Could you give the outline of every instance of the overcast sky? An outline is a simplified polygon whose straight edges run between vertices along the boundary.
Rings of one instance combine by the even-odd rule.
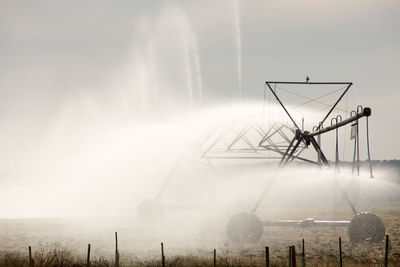
[[[314,81],[354,81],[354,95],[361,104],[371,107],[373,114],[371,120],[372,156],[376,159],[400,159],[400,141],[397,134],[400,130],[398,113],[400,65],[400,2],[396,0],[369,1],[365,0],[239,1],[236,11],[234,1],[127,1],[13,1],[1,0],[0,5],[0,129],[3,133],[1,144],[9,143],[10,134],[24,132],[21,138],[38,133],[58,119],[65,105],[85,105],[88,98],[98,108],[107,110],[115,106],[125,113],[142,111],[162,102],[171,103],[170,97],[183,102],[188,101],[188,86],[193,87],[192,100],[199,106],[201,86],[204,106],[238,99],[238,39],[240,44],[243,99],[262,99],[265,80],[304,80],[307,75]],[[135,108],[142,105],[147,100],[148,107]]]

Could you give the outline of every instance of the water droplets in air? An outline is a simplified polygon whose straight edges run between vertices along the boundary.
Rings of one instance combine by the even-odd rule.
[[[132,54],[128,65],[127,78],[130,81],[129,86],[130,94],[128,94],[131,98],[140,99],[141,103],[134,102],[141,107],[144,114],[161,113],[166,110],[170,111],[174,109],[183,110],[190,110],[203,105],[203,93],[201,71],[201,66],[197,39],[189,20],[184,10],[176,3],[172,3],[162,9],[155,15],[141,19],[134,31]]]
[[[241,33],[240,8],[240,4],[239,0],[233,0],[233,8],[235,24],[236,39],[237,51],[237,63],[238,79],[238,83],[239,95],[241,101],[243,96],[242,85],[242,50]]]

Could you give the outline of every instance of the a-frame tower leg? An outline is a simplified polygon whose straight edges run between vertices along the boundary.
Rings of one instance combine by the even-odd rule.
[[[310,141],[313,146],[317,152],[320,156],[322,163],[328,166],[330,166],[330,165],[324,154],[318,144],[313,135],[312,137],[311,135],[310,140]]]

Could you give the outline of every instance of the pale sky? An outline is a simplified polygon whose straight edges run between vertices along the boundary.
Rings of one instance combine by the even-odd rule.
[[[182,101],[186,99],[186,91],[182,92],[179,88],[186,86],[185,59],[189,59],[192,65],[190,75],[199,70],[203,92],[204,106],[238,99],[238,31],[240,34],[243,99],[262,99],[265,80],[303,81],[307,75],[314,81],[354,81],[354,95],[361,104],[372,107],[371,128],[371,150],[373,159],[400,159],[400,141],[396,134],[400,131],[398,112],[400,73],[400,2],[396,0],[369,1],[363,0],[239,1],[238,9],[239,19],[235,16],[234,2],[229,0],[179,1],[42,1],[13,1],[1,0],[0,5],[0,132],[1,145],[11,143],[15,132],[20,132],[18,142],[29,142],[55,121],[66,103],[78,103],[87,97],[106,110],[115,105],[126,113],[139,111],[133,107],[141,102],[137,99],[144,96],[137,91],[147,90],[146,96],[148,100],[156,83],[159,90],[159,98],[170,97]],[[193,79],[193,88],[199,87],[199,80]],[[118,106],[121,97],[125,106]]]

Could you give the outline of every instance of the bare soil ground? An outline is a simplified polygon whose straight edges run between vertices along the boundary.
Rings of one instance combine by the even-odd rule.
[[[114,253],[115,249],[114,231],[118,231],[121,266],[160,266],[160,242],[164,242],[168,266],[213,266],[212,254],[213,248],[217,249],[217,264],[224,266],[265,266],[264,258],[265,245],[270,248],[272,266],[286,266],[287,262],[288,247],[295,244],[297,252],[301,252],[301,240],[305,238],[305,245],[307,266],[338,266],[338,238],[342,237],[343,256],[345,266],[383,266],[385,243],[351,243],[347,234],[347,228],[321,227],[302,228],[282,227],[265,227],[262,239],[256,244],[233,244],[226,237],[223,225],[210,221],[209,227],[200,229],[196,226],[180,231],[184,226],[173,220],[160,225],[152,226],[147,225],[133,226],[129,225],[129,218],[122,219],[117,222],[110,222],[100,218],[92,219],[83,221],[76,219],[0,219],[0,266],[28,266],[28,246],[32,246],[35,266],[85,266],[87,244],[91,244],[92,266],[113,266]],[[374,210],[382,219],[386,227],[386,232],[390,237],[390,266],[400,266],[400,207],[389,207]],[[340,209],[335,212],[311,209],[305,212],[316,219],[339,220],[351,220],[352,216],[346,209]],[[281,217],[279,219],[294,219],[297,211],[285,211],[287,218]],[[301,261],[299,257],[297,266],[301,266]]]

